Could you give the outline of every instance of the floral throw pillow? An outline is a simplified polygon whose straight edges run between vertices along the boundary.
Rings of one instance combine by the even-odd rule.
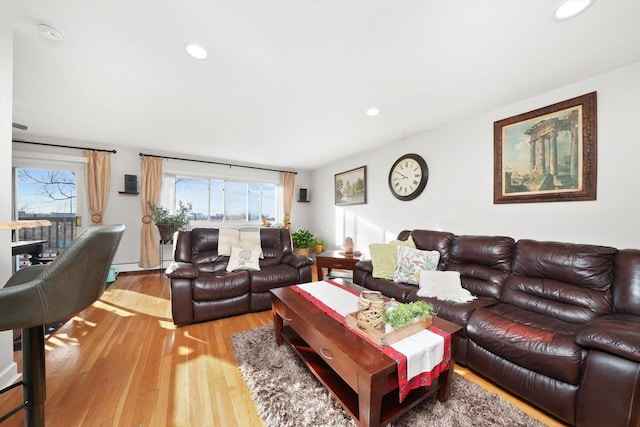
[[[397,263],[394,274],[393,280],[398,283],[404,283],[416,285],[420,284],[420,272],[427,270],[436,270],[440,259],[440,253],[437,251],[426,251],[402,246],[398,246],[397,251]]]

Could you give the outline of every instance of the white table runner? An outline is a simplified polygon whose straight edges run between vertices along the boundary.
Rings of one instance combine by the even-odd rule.
[[[430,372],[436,366],[442,362],[444,355],[444,337],[425,329],[391,345],[397,351],[405,355],[407,359],[407,375],[408,379],[425,372]],[[348,291],[324,281],[300,284],[298,287],[319,300],[324,304],[344,317],[349,313],[358,311],[357,304],[359,297]]]

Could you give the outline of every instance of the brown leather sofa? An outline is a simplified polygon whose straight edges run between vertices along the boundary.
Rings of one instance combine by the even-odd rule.
[[[464,327],[463,334],[457,340],[454,356],[457,361],[568,424],[580,426],[640,426],[640,285],[640,250],[623,250],[602,246],[528,240],[515,241],[508,236],[458,236],[442,231],[415,230],[401,232],[398,239],[405,240],[411,235],[418,249],[439,251],[441,255],[439,269],[460,271],[462,286],[479,298],[466,304],[419,297],[417,286],[398,284],[388,280],[373,278],[371,261],[361,261],[355,267],[354,282],[404,302],[420,299],[431,301],[440,316]]]
[[[311,269],[312,259],[294,254],[289,230],[282,228],[260,228],[261,245],[264,258],[259,260],[260,270],[242,270],[226,272],[229,256],[218,255],[219,228],[197,228],[190,231],[178,232],[174,240],[174,260],[164,273],[171,279],[171,300],[173,323],[179,326],[247,313],[271,309],[270,289],[279,287],[312,281]]]

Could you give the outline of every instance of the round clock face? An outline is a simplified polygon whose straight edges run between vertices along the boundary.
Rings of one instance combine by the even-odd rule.
[[[397,199],[405,201],[412,200],[422,193],[428,181],[428,168],[425,160],[420,156],[416,154],[407,154],[400,157],[392,166],[389,173],[388,182],[390,190]]]

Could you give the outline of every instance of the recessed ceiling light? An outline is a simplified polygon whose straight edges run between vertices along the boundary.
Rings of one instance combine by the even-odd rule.
[[[371,117],[376,116],[380,114],[380,110],[378,108],[372,107],[368,109],[367,108],[366,114]]]
[[[37,26],[38,33],[43,40],[45,41],[57,43],[61,42],[64,36],[62,32],[55,28],[49,25],[40,22]]]
[[[588,8],[596,1],[594,0],[564,0],[552,11],[552,19],[555,21],[562,21],[570,19],[585,11]]]
[[[196,59],[202,60],[206,59],[208,55],[206,50],[201,46],[197,44],[187,44],[185,47],[186,52],[192,57]]]

